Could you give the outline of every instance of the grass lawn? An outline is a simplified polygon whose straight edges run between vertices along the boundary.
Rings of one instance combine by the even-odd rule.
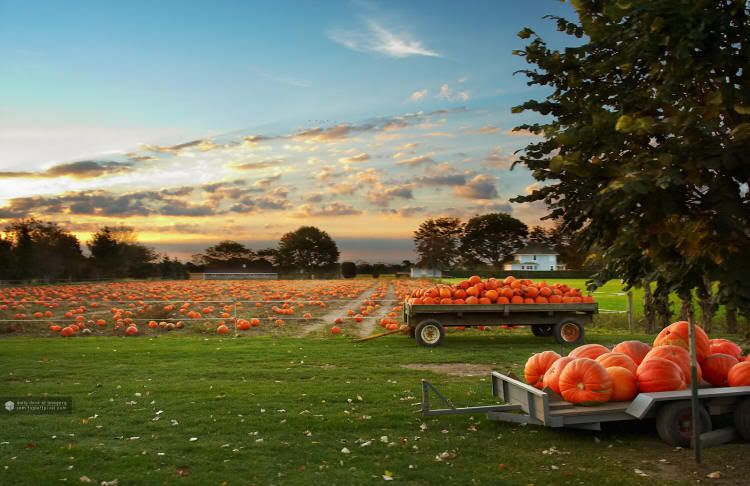
[[[109,337],[63,339],[16,337],[0,340],[0,395],[9,396],[63,395],[73,397],[73,413],[50,415],[0,415],[0,484],[79,484],[83,475],[97,483],[118,479],[119,484],[359,484],[384,482],[384,477],[411,484],[640,484],[645,480],[705,480],[706,474],[719,470],[726,482],[741,484],[750,474],[747,443],[735,443],[705,451],[705,466],[694,466],[691,452],[663,445],[650,423],[611,426],[602,432],[551,429],[490,422],[481,414],[423,419],[419,412],[420,378],[430,379],[459,406],[493,403],[488,375],[454,376],[402,367],[409,364],[469,363],[519,374],[530,353],[557,347],[550,338],[535,338],[527,331],[507,335],[473,332],[451,334],[443,347],[431,350],[417,347],[412,340],[400,335],[355,345],[344,338],[306,339],[287,337],[228,338],[204,337],[115,338]],[[620,333],[589,332],[587,341],[611,344],[630,338],[652,339]]]

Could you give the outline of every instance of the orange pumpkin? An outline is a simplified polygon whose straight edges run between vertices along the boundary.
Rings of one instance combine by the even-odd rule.
[[[574,404],[586,405],[604,403],[610,399],[612,392],[612,380],[604,367],[592,359],[586,358],[577,358],[565,366],[559,378],[559,384],[560,392],[564,400]]]
[[[653,357],[643,361],[637,370],[637,375],[640,391],[646,393],[664,391],[682,390],[687,388],[687,384],[683,373],[678,365],[668,359],[657,357]]]
[[[544,352],[533,354],[527,361],[524,370],[525,378],[528,384],[540,389],[543,389],[543,379],[545,374],[555,361],[556,361],[560,358],[559,354],[553,351],[544,351]]]
[[[632,340],[626,341],[620,343],[613,348],[613,352],[623,353],[629,356],[634,361],[636,365],[640,365],[647,353],[651,350],[652,346],[637,340]]]
[[[331,333],[334,334],[340,334],[341,332],[341,328],[338,326],[333,326],[331,329]]]
[[[729,386],[735,387],[742,386],[750,386],[750,361],[743,361],[733,366],[729,371],[727,381]]]
[[[610,400],[613,401],[631,401],[638,393],[638,383],[636,375],[634,372],[627,368],[619,366],[612,366],[606,368],[612,382],[612,394]]]
[[[740,347],[732,341],[725,339],[717,338],[719,339],[711,339],[710,342],[709,354],[711,355],[720,353],[729,355],[734,357],[741,361],[742,357],[742,351]]]
[[[670,345],[665,345],[663,346],[655,347],[648,353],[644,359],[644,362],[655,357],[667,359],[673,362],[679,367],[683,374],[688,385],[691,383],[691,374],[690,355],[685,349],[678,346]],[[698,382],[700,382],[702,378],[701,366],[697,366]]]
[[[609,352],[601,355],[596,358],[596,361],[603,365],[606,368],[615,367],[622,367],[631,371],[631,373],[635,374],[637,369],[636,363],[627,355],[623,353]]]
[[[721,353],[713,354],[706,357],[700,366],[702,370],[703,377],[713,386],[722,387],[728,386],[728,373],[739,361],[733,356]]]
[[[567,357],[562,357],[554,362],[547,371],[543,378],[543,388],[548,388],[554,391],[555,393],[560,394],[559,381],[560,375],[566,366],[576,358]]]
[[[608,348],[602,345],[598,344],[588,344],[577,347],[569,353],[569,356],[575,358],[588,358],[594,360],[603,354],[610,352]]]
[[[73,335],[74,334],[74,330],[69,326],[65,326],[67,327],[62,328],[60,332],[61,336],[65,337],[69,337]]]
[[[689,323],[685,321],[679,321],[669,325],[658,334],[654,342],[654,347],[666,345],[673,345],[681,347],[686,350],[689,350]],[[699,363],[710,353],[710,344],[708,336],[700,326],[695,325],[696,356]]]

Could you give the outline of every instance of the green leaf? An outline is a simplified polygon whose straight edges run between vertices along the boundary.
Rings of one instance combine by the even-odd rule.
[[[534,32],[534,31],[527,27],[523,29],[517,34],[519,38],[523,39],[527,39],[528,38],[535,33]]]
[[[717,90],[708,94],[707,98],[706,96],[706,101],[708,105],[712,105],[717,106],[721,104],[722,102],[722,93],[718,90]]]
[[[734,139],[739,140],[744,140],[750,138],[750,123],[741,123],[731,131],[731,135]]]
[[[622,133],[628,133],[634,130],[634,120],[631,116],[625,115],[621,115],[618,119],[615,125],[615,131]]]
[[[750,107],[736,104],[735,106],[734,104],[734,110],[738,113],[744,115],[750,115]]]
[[[623,0],[617,0],[616,5],[619,9],[624,10],[628,10],[632,8],[632,2]]]
[[[656,17],[652,22],[650,28],[651,33],[655,33],[659,31],[663,28],[664,23],[664,19],[661,17]]]
[[[521,106],[515,106],[511,108],[511,113],[516,114],[522,113],[524,110],[525,109]]]

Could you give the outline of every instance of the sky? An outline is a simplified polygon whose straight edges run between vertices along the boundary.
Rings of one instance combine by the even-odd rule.
[[[86,242],[103,225],[134,226],[141,242],[182,260],[221,240],[230,238],[256,249],[275,245],[281,235],[304,225],[315,225],[328,232],[338,243],[343,259],[392,262],[415,258],[411,235],[426,218],[452,216],[465,220],[475,215],[504,210],[530,225],[537,225],[547,209],[540,203],[510,204],[509,199],[532,190],[536,183],[523,166],[510,170],[515,152],[536,139],[512,128],[535,119],[526,114],[511,114],[511,106],[547,95],[543,88],[526,86],[526,78],[513,72],[529,67],[511,52],[525,45],[515,34],[528,25],[551,44],[567,42],[543,15],[575,17],[569,4],[554,0],[432,1],[206,1],[50,2],[0,0],[0,223],[0,227],[17,218],[32,217],[57,222]]]

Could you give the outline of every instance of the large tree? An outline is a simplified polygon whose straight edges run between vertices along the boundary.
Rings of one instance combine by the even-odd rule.
[[[13,222],[6,227],[6,233],[12,244],[13,260],[15,264],[15,277],[23,279],[28,278],[75,278],[82,273],[85,262],[78,239],[70,233],[62,229],[57,223],[40,221],[32,218]]]
[[[577,38],[564,50],[552,49],[528,27],[518,34],[531,42],[519,54],[536,67],[525,71],[531,85],[547,86],[551,93],[544,99],[526,101],[513,112],[532,111],[545,116],[546,121],[517,127],[543,137],[525,148],[519,159],[544,186],[517,201],[544,201],[551,210],[550,217],[564,221],[564,229],[587,249],[599,249],[600,281],[617,275],[631,285],[659,281],[661,292],[676,291],[685,298],[708,281],[719,281],[719,300],[750,312],[750,198],[747,187],[750,177],[750,14],[747,1],[685,0],[574,0],[578,22],[555,18],[559,30]]]
[[[460,246],[459,250],[461,254],[473,260],[489,264],[496,268],[501,267],[502,263],[524,244],[528,233],[528,227],[521,221],[505,213],[491,213],[471,218],[464,226],[460,239]]]
[[[280,238],[278,257],[282,268],[303,270],[309,273],[330,268],[337,262],[340,254],[337,245],[327,232],[311,226],[304,226],[292,232],[287,233]]]
[[[87,244],[90,252],[92,261],[100,276],[109,277],[147,277],[158,272],[158,268],[154,264],[160,258],[154,250],[137,242],[137,235],[133,228],[126,226],[105,226],[94,234]]]
[[[209,247],[203,253],[192,256],[195,263],[204,264],[226,263],[242,261],[243,262],[249,262],[256,258],[255,252],[238,242],[230,240],[225,240]]]
[[[455,263],[458,257],[458,252],[463,226],[459,219],[448,217],[425,220],[414,233],[414,240],[416,251],[420,258],[420,263],[434,269],[449,267]]]

